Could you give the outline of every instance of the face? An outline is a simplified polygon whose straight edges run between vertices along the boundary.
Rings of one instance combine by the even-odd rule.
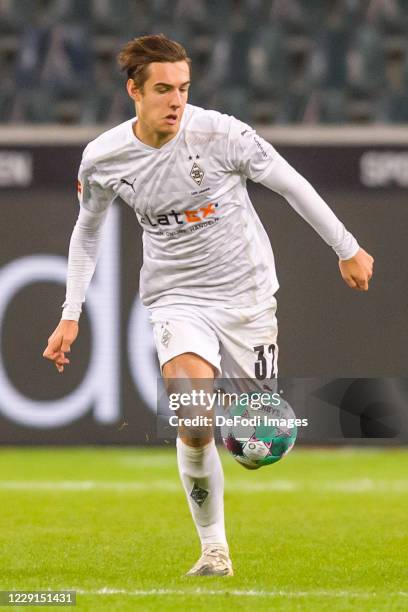
[[[156,134],[172,136],[178,132],[182,116],[187,102],[190,79],[190,70],[187,61],[152,63],[148,66],[149,76],[145,82],[142,90],[136,88],[132,79],[127,82],[128,93],[135,100],[138,119],[144,128]]]

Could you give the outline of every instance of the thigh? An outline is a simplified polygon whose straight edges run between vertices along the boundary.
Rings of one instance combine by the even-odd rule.
[[[167,393],[172,396],[174,402],[183,395],[183,402],[174,413],[179,418],[178,434],[185,443],[191,446],[201,446],[207,444],[213,437],[214,413],[208,409],[207,397],[214,392],[214,378],[220,368],[219,342],[214,330],[204,314],[193,308],[164,308],[154,310],[151,314],[155,341]]]
[[[215,375],[217,371],[212,364],[197,354],[190,352],[185,352],[174,357],[165,363],[162,368],[162,374],[165,381],[184,379],[195,380],[210,379],[214,379]]]

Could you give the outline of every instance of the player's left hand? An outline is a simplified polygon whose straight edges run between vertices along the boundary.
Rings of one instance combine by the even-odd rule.
[[[369,282],[373,274],[373,265],[374,261],[373,257],[364,250],[360,248],[354,257],[346,260],[339,260],[339,265],[341,276],[348,286],[354,289],[362,291],[368,291]]]

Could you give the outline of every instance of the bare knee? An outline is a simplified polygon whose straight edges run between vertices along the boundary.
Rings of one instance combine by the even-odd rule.
[[[181,435],[179,436],[182,441],[188,446],[194,447],[195,448],[199,448],[203,447],[211,442],[214,438],[212,434],[206,436],[193,437],[186,435]]]

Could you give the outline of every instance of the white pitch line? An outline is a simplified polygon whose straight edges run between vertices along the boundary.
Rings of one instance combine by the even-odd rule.
[[[47,491],[92,491],[96,490],[105,491],[115,491],[119,492],[126,491],[179,491],[181,486],[174,482],[162,481],[154,481],[154,483],[139,482],[135,481],[131,482],[99,481],[0,481],[0,490]]]
[[[393,592],[381,593],[362,591],[344,591],[329,590],[291,591],[280,590],[274,591],[227,589],[214,590],[200,588],[194,589],[162,589],[136,590],[118,589],[105,587],[97,590],[77,589],[71,588],[63,590],[73,590],[80,595],[121,595],[141,597],[144,596],[155,596],[159,595],[166,596],[185,595],[216,596],[225,595],[243,597],[243,596],[254,597],[280,597],[295,598],[318,597],[349,598],[361,598],[368,599],[386,595],[387,597],[394,596],[399,596],[408,597],[408,592]]]
[[[226,482],[226,492],[272,492],[277,491],[286,492],[303,491],[349,493],[403,493],[408,492],[408,480],[375,480],[366,478],[362,479],[339,481],[319,481],[315,482],[287,480],[278,480],[265,483],[259,482],[250,482],[250,480],[236,480],[231,483]],[[176,481],[156,480],[151,482],[129,481],[68,480],[52,481],[34,481],[4,480],[0,483],[0,490],[29,491],[99,491],[130,492],[134,491],[177,492],[181,491],[181,485]]]
[[[388,597],[408,597],[408,591],[380,592],[337,590],[322,589],[318,590],[298,591],[292,591],[282,590],[270,591],[250,589],[249,590],[233,589],[207,589],[203,588],[187,589],[166,589],[162,588],[148,589],[128,589],[104,587],[100,589],[85,589],[73,587],[68,587],[58,590],[67,591],[73,591],[80,595],[104,596],[115,595],[120,595],[140,597],[161,595],[166,596],[182,595],[217,596],[223,595],[243,597],[284,597],[295,598],[318,597],[349,598],[362,598],[367,599],[385,596]],[[19,590],[16,586],[8,590]],[[47,587],[45,591],[50,590]]]

